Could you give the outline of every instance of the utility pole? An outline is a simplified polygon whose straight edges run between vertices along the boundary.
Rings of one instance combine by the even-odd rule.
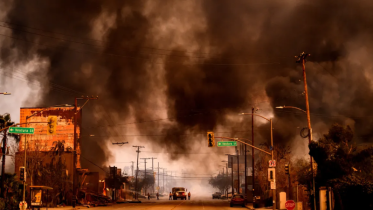
[[[152,160],[152,168],[153,176],[154,178],[155,179],[154,174],[154,170],[153,163],[154,159],[158,159],[153,157],[151,158]],[[154,185],[155,187],[155,181],[154,179],[153,187],[153,195],[155,192]],[[159,163],[158,162],[158,164],[159,164]],[[158,166],[159,168],[159,165]],[[158,172],[159,172],[159,171],[158,170]]]
[[[83,107],[87,104],[89,100],[97,100],[99,96],[95,97],[88,97],[81,96],[83,97],[75,97],[74,106],[74,129],[73,133],[74,141],[74,154],[73,183],[73,197],[77,196],[78,192],[77,183],[78,185],[78,168],[81,168],[80,161],[80,156],[81,152],[80,147],[80,137],[81,136],[77,137],[77,126],[78,120],[77,122],[78,112],[80,115],[80,121],[81,119],[81,111]],[[78,109],[78,100],[86,100],[86,102],[81,106],[79,110]],[[81,133],[81,129],[80,131],[79,135]]]
[[[163,174],[164,172],[164,168],[160,168],[159,165],[159,161],[158,163],[158,168],[157,166],[158,172],[158,184],[157,185],[158,189],[158,193],[162,192],[161,191],[160,182],[160,174],[159,169],[163,169]],[[164,175],[163,176],[164,178]],[[163,180],[164,182],[164,179]]]
[[[138,187],[137,189],[138,184],[137,186],[138,182],[138,173],[139,169],[138,164],[140,149],[141,148],[146,148],[143,146],[134,146],[132,147],[137,147],[137,152],[136,150],[137,154],[137,168],[136,172],[135,185],[135,199],[138,199],[137,193]]]
[[[146,196],[147,188],[147,184],[146,179],[147,173],[146,162],[147,164],[146,160],[149,159],[153,159],[151,158],[140,158],[144,160],[145,166],[145,171],[144,186],[144,191]]]
[[[131,169],[132,173],[132,177],[133,177],[134,163],[134,161],[131,161],[132,164]]]
[[[252,195],[254,199],[255,193],[255,188],[254,190],[255,182],[255,162],[254,158],[255,160],[254,151],[254,147],[252,147]],[[254,111],[255,111],[253,106],[252,111],[252,145],[255,146],[254,141]],[[245,153],[246,155],[246,150]]]
[[[269,155],[271,155],[272,160],[274,160],[273,151],[274,147],[273,146],[273,123],[272,119],[269,119],[261,115],[256,114],[253,112],[251,113],[242,113],[239,115],[254,115],[262,118],[270,122],[270,127],[271,141],[271,145],[270,147],[271,153],[268,152],[264,150],[258,148],[253,145],[248,144],[246,142],[240,141],[241,143],[246,144],[251,147],[268,154]],[[271,189],[273,190],[273,210],[275,210],[276,204],[276,191],[275,189]],[[274,184],[276,187],[276,179],[274,179]],[[217,138],[227,138],[225,137],[214,137]],[[254,143],[254,137],[252,140],[252,144]],[[239,141],[236,137],[235,141]],[[254,160],[253,162],[253,170],[254,168]],[[229,138],[227,139],[232,139],[230,138]],[[254,130],[253,128],[252,130]],[[252,171],[254,172],[254,170]],[[254,173],[252,174],[254,175]]]
[[[168,187],[168,182],[167,175],[168,177],[168,172],[166,170],[166,176],[165,174],[166,178],[166,187]]]
[[[311,55],[303,52],[298,56],[294,56],[297,58],[297,63],[302,63],[303,75],[304,80],[305,98],[306,108],[307,118],[309,133],[308,135],[309,139],[309,144],[311,144],[312,140],[312,132],[310,116],[308,92],[306,76],[306,70],[305,68],[306,58]],[[312,177],[312,182],[314,206],[314,210],[316,210],[316,198],[315,183],[313,169],[313,159],[311,155],[310,156],[310,161]]]
[[[163,188],[162,193],[164,193],[165,187],[164,177],[165,175],[165,168],[163,168],[163,183],[162,181],[163,185]]]

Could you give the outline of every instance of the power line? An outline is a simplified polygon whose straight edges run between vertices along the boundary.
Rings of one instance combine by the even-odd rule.
[[[92,40],[90,41],[105,43],[105,41],[103,40],[89,38],[85,38],[77,37],[70,35],[59,33],[47,31],[46,30],[33,27],[26,26],[24,25],[16,24],[4,21],[0,21],[0,22],[4,23],[8,25],[13,25],[18,26],[17,28],[1,25],[0,26],[3,27],[11,29],[19,30],[19,26],[24,28],[28,28],[34,30],[43,31],[50,34],[54,34],[61,35],[66,37],[77,38],[81,40]],[[209,54],[207,53],[196,52],[184,51],[179,51],[171,49],[166,49],[151,47],[141,46],[140,48],[163,51],[176,52],[188,53],[197,54]],[[88,43],[80,43],[83,44],[90,44]],[[58,39],[59,39],[59,37],[55,37]],[[25,31],[23,32],[27,32],[29,31]],[[30,32],[28,33],[32,33],[34,32]],[[96,45],[94,46],[98,46],[100,45]],[[43,36],[45,35],[40,34]],[[81,42],[76,42],[79,43]],[[51,36],[50,38],[52,38]],[[67,41],[69,41],[68,39]],[[73,39],[72,41],[74,41]]]
[[[190,134],[133,134],[115,135],[109,135],[101,136],[103,135],[97,136],[90,136],[90,138],[96,138],[113,137],[130,137],[153,136],[189,136],[202,135],[206,135],[206,133],[192,133]],[[240,133],[251,132],[251,130],[246,130],[242,131],[235,131],[217,132],[213,132],[216,133]],[[255,130],[257,130],[256,128]],[[82,136],[83,138],[83,135]]]
[[[109,171],[107,171],[93,162],[81,155],[82,158],[94,165],[99,168],[103,171],[107,173]]]
[[[62,33],[51,32],[44,29],[37,28],[19,24],[12,23],[5,21],[0,21],[1,23],[5,23],[7,25],[0,25],[0,27],[24,32],[39,36],[43,36],[45,37],[59,40],[69,42],[86,45],[96,47],[104,47],[101,45],[93,44],[89,43],[72,40],[67,39],[55,36],[56,34],[59,35],[66,37],[76,38],[82,40],[90,40],[94,42],[106,43],[105,42],[107,41],[97,39],[87,38],[76,37],[71,35],[62,34]],[[207,58],[199,55],[209,55],[209,53],[195,52],[188,51],[184,51],[172,49],[165,49],[153,47],[145,46],[141,46],[138,48],[141,48],[151,50],[164,51],[176,53],[175,52],[194,54],[198,55],[200,56],[181,56],[184,57],[205,58]],[[53,35],[42,34],[22,29],[19,28],[21,27],[39,31],[42,31]],[[152,54],[164,56],[170,56],[170,54],[164,54],[150,53],[148,54]],[[12,25],[17,26],[16,28],[9,25]],[[281,56],[282,59],[286,56]],[[217,56],[216,54],[213,55]]]

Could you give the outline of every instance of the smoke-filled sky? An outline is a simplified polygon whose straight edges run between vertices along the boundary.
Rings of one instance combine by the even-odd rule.
[[[0,2],[0,91],[12,92],[12,96],[1,96],[0,109],[2,113],[10,112],[16,122],[19,118],[19,107],[73,103],[74,96],[87,95],[99,95],[99,100],[89,102],[83,109],[83,135],[82,142],[83,156],[100,165],[115,164],[136,160],[133,145],[145,145],[143,157],[158,157],[158,161],[168,162],[170,168],[180,171],[180,164],[188,172],[206,171],[215,172],[226,153],[234,153],[233,148],[206,148],[206,132],[212,130],[219,136],[243,137],[251,140],[251,117],[237,116],[241,112],[251,112],[251,108],[259,109],[256,113],[269,117],[274,117],[274,141],[277,146],[291,145],[296,156],[305,156],[308,152],[306,141],[299,136],[300,129],[307,126],[305,115],[295,110],[279,110],[273,108],[282,105],[289,105],[305,109],[302,69],[295,61],[294,56],[302,52],[311,53],[307,63],[307,76],[310,98],[311,119],[315,138],[327,130],[330,124],[335,122],[352,125],[360,142],[369,142],[373,141],[372,96],[373,64],[371,60],[373,40],[373,2],[366,0],[316,0],[312,1],[280,0],[253,1],[249,0],[147,0],[96,0],[84,1],[64,0],[58,1],[36,0],[32,1],[4,0]],[[256,118],[256,140],[262,142],[268,141],[269,127],[265,121]],[[128,141],[128,145],[117,147],[110,143]],[[204,159],[217,160],[216,165],[212,164]]]

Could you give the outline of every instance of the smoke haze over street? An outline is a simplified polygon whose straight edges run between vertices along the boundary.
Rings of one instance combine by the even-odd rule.
[[[14,122],[19,120],[19,106],[47,106],[64,103],[73,104],[75,96],[99,96],[99,100],[91,101],[84,107],[82,133],[82,156],[100,166],[113,165],[122,168],[130,166],[128,161],[136,158],[134,145],[145,145],[141,157],[158,157],[157,162],[168,163],[167,170],[196,174],[212,174],[224,168],[217,163],[226,158],[225,154],[234,153],[233,148],[206,148],[206,131],[212,131],[221,136],[251,138],[251,117],[237,116],[242,112],[250,112],[253,106],[262,115],[274,119],[274,143],[279,147],[291,146],[297,156],[304,157],[308,154],[307,141],[299,136],[300,130],[307,125],[303,113],[285,110],[275,110],[276,106],[289,105],[304,109],[303,80],[301,66],[295,63],[294,56],[303,51],[311,54],[307,62],[307,75],[314,137],[316,141],[332,122],[351,125],[359,142],[371,143],[373,135],[371,115],[373,111],[373,63],[371,58],[373,43],[373,2],[366,0],[357,1],[349,0],[336,1],[328,0],[303,1],[287,0],[250,1],[244,0],[227,1],[223,0],[181,0],[177,1],[159,0],[55,1],[39,0],[30,1],[4,0],[0,2],[0,16],[0,91],[12,92],[12,97],[0,105],[0,110],[11,110]],[[256,118],[256,143],[269,142],[269,124],[265,121]],[[110,143],[128,141],[128,145],[118,147]],[[82,159],[82,164],[91,169],[98,169]],[[216,164],[212,164],[204,159],[216,160]]]

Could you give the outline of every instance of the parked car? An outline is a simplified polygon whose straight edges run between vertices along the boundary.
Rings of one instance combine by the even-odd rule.
[[[219,192],[214,192],[216,193],[212,194],[212,199],[218,198],[216,199],[221,199],[222,194]]]
[[[243,207],[245,207],[245,203],[244,196],[242,195],[236,194],[235,196],[234,194],[230,202],[230,207],[233,207],[235,205],[239,205]]]

